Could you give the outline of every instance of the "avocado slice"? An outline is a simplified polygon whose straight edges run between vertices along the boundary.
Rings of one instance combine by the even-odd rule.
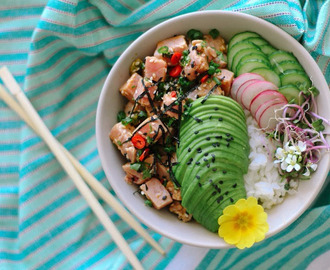
[[[180,142],[176,150],[178,163],[173,169],[176,178],[181,185],[182,204],[197,222],[201,223],[204,227],[213,232],[217,231],[218,227],[217,221],[224,208],[241,198],[245,198],[246,194],[243,176],[247,171],[249,163],[249,142],[247,128],[245,120],[245,115],[240,105],[235,101],[228,97],[214,95],[210,95],[208,98],[202,97],[191,103],[188,116],[182,121],[179,134]]]

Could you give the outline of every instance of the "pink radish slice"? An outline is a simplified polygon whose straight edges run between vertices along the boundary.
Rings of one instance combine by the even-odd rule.
[[[282,94],[276,90],[266,90],[262,92],[258,94],[257,94],[251,102],[249,107],[249,111],[250,111],[252,116],[255,117],[255,113],[259,106],[268,101],[269,100],[273,99],[278,98],[283,100],[283,102],[287,102],[287,101],[283,94]]]
[[[253,80],[249,80],[243,83],[239,88],[236,93],[236,101],[242,105],[241,102],[241,94],[244,92],[245,88],[254,83],[259,82],[261,81],[257,79],[251,79]]]
[[[270,106],[266,109],[264,111],[260,117],[258,124],[260,128],[264,129],[265,130],[274,130],[276,126],[277,122],[276,118],[275,120],[275,116],[277,117],[281,117],[283,111],[282,108],[288,103],[286,102],[282,102],[284,103],[280,103],[274,104]]]
[[[245,107],[243,108],[249,109],[250,104],[256,95],[266,90],[278,90],[278,87],[274,84],[270,82],[266,81],[259,81],[252,84],[245,88],[241,95],[241,104]]]
[[[271,106],[275,104],[282,103],[284,102],[283,99],[279,98],[274,98],[276,99],[272,99],[265,102],[259,106],[255,113],[255,115],[254,117],[257,122],[259,122],[261,116],[266,109]]]
[[[231,93],[232,98],[236,100],[236,93],[239,87],[245,82],[249,80],[255,79],[264,80],[262,81],[266,80],[260,75],[255,73],[245,73],[241,75],[234,79],[232,84]]]

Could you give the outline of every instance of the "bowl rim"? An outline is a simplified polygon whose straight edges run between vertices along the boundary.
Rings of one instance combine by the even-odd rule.
[[[131,43],[129,46],[116,61],[108,75],[105,81],[100,94],[97,107],[96,116],[96,138],[97,146],[103,169],[110,184],[111,185],[110,177],[107,170],[108,165],[104,159],[104,150],[101,144],[101,134],[100,130],[102,110],[102,105],[107,93],[107,87],[110,83],[111,75],[122,60],[127,54],[132,53],[129,51],[137,45],[141,40],[170,23],[173,23],[192,16],[217,15],[227,14],[253,20],[257,23],[265,24],[265,27],[277,32],[283,35],[297,46],[301,48],[307,52],[306,56],[308,61],[317,69],[319,73],[323,75],[321,71],[315,61],[305,48],[301,44],[285,31],[273,24],[261,18],[248,14],[238,12],[219,10],[210,10],[206,11],[197,11],[177,16],[164,21],[154,26],[148,30]],[[169,238],[184,244],[187,244],[201,247],[214,248],[229,248],[233,246],[227,244],[223,245],[213,245],[196,243],[182,239],[180,239],[171,233],[166,231],[162,231],[140,215],[138,215],[132,206],[113,188],[117,196],[130,211],[134,215],[143,223],[153,230],[162,235]],[[326,180],[327,172],[323,172],[321,176],[323,180],[314,193],[314,196],[309,199],[308,203],[291,217],[290,219],[285,221],[284,225],[283,225],[272,232],[266,234],[266,239],[278,233],[286,228],[296,220],[310,207],[324,185]],[[324,84],[327,86],[324,76],[323,76],[322,88]],[[328,172],[330,168],[330,162],[328,162]]]

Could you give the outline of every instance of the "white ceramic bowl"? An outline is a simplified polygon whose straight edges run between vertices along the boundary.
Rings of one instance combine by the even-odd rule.
[[[143,223],[157,232],[179,242],[196,246],[214,248],[226,248],[230,247],[215,233],[211,233],[195,222],[183,223],[166,210],[159,211],[145,206],[144,201],[139,194],[134,193],[138,187],[127,184],[124,180],[124,173],[121,166],[125,162],[120,153],[109,140],[108,135],[111,128],[116,122],[117,112],[122,109],[126,101],[120,94],[118,90],[123,83],[129,78],[129,67],[132,61],[138,57],[142,59],[146,56],[153,54],[158,41],[172,36],[176,34],[185,34],[188,30],[193,28],[198,29],[205,33],[214,28],[218,29],[227,42],[235,33],[248,30],[257,32],[277,48],[293,52],[305,69],[321,93],[317,100],[320,114],[329,118],[330,114],[329,90],[326,82],[319,68],[307,51],[294,39],[279,28],[261,19],[245,14],[221,11],[205,11],[183,15],[164,22],[154,27],[135,40],[116,62],[108,76],[99,99],[96,121],[96,133],[98,149],[104,171],[112,187],[120,199],[131,212]],[[288,196],[283,203],[267,211],[270,228],[266,236],[269,237],[281,231],[294,221],[310,206],[317,196],[323,185],[329,170],[329,155],[325,155],[320,162],[317,171],[309,181],[301,181],[296,195]]]

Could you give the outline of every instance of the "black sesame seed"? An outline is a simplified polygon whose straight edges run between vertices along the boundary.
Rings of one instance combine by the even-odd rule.
[[[221,196],[217,198],[217,203],[220,203],[221,200],[223,200],[223,196],[221,194]]]
[[[217,146],[220,147],[220,143],[218,141]]]
[[[226,133],[226,136],[229,137],[231,135],[228,133]]]
[[[206,139],[208,142],[211,138],[210,137],[206,137]]]
[[[210,169],[210,164],[209,163],[206,165],[208,169],[209,167]]]
[[[148,187],[146,183],[145,185],[146,191],[148,191]]]
[[[195,178],[200,179],[200,176],[198,175],[195,176],[197,177]]]
[[[218,120],[219,121],[223,121],[223,118],[220,117]]]
[[[223,174],[226,174],[228,172],[225,170],[223,170]]]
[[[210,116],[209,119],[212,119],[212,116]]]
[[[200,131],[196,131],[193,133],[197,135],[199,132]]]
[[[202,184],[200,183],[197,184],[199,185],[197,186],[202,187]]]
[[[197,118],[199,117],[194,117],[194,120],[198,123],[204,122],[202,121],[204,120]]]
[[[220,136],[215,136],[216,139],[222,139],[222,138],[221,134]]]
[[[188,152],[191,152],[191,148],[188,148]]]
[[[214,168],[212,170],[213,172],[217,172],[215,171],[218,169]]]
[[[214,108],[215,112],[216,111],[220,109],[217,107]]]
[[[218,193],[215,191],[210,195],[214,196]]]
[[[197,48],[196,44],[195,46],[192,47],[192,50],[196,50]]]
[[[205,163],[206,162],[209,160],[206,158],[203,159]]]
[[[229,193],[229,191],[227,191],[226,190],[225,195],[228,195]]]
[[[229,142],[233,139],[230,138],[226,138],[226,141]]]
[[[191,67],[192,68],[194,68],[195,64],[194,60],[193,62],[192,60]]]
[[[237,183],[236,183],[231,187],[236,188],[237,187]]]
[[[200,162],[198,161],[194,164],[199,165],[200,165]]]
[[[223,184],[223,181],[221,180],[220,179],[219,184]]]
[[[162,200],[166,200],[167,196],[166,195],[162,197]]]
[[[218,145],[216,143],[212,143],[212,146],[215,147]]]
[[[194,71],[195,75],[199,74],[198,73],[198,71]]]
[[[215,156],[216,155],[212,154],[212,161],[214,164],[215,160]]]
[[[209,154],[210,153],[205,153],[204,156],[208,156]]]
[[[202,149],[200,148],[198,148],[197,151],[197,153],[202,153]]]
[[[211,179],[209,179],[209,182],[212,183],[214,181]],[[216,185],[214,184],[213,184],[214,186]]]
[[[230,197],[230,202],[233,203],[235,201],[231,198]]]
[[[225,145],[228,147],[230,146],[229,142]]]

